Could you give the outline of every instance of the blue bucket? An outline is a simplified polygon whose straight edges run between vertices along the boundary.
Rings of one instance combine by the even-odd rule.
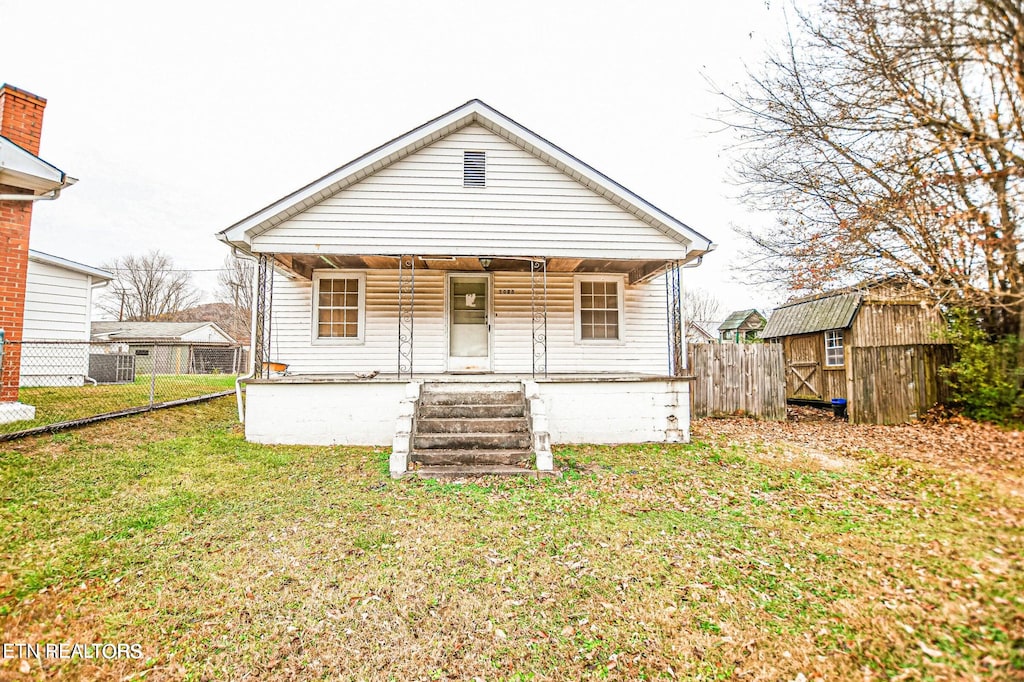
[[[847,414],[847,400],[844,398],[832,398],[831,402],[833,413],[836,418],[846,418]]]

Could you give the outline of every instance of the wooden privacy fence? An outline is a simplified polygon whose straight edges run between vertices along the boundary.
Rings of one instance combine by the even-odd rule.
[[[849,412],[851,423],[896,424],[915,420],[934,405],[947,402],[948,388],[939,373],[940,368],[951,364],[955,358],[952,346],[943,344],[918,344],[877,347],[854,347],[850,358],[852,379],[849,397]]]
[[[692,344],[688,351],[689,371],[695,378],[691,386],[692,416],[699,417],[743,414],[765,419],[786,420],[785,371],[782,348],[780,344]]]

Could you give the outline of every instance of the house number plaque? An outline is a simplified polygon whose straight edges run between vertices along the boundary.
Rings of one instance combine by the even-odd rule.
[[[515,289],[499,289],[498,292],[499,295],[514,295],[515,293]]]

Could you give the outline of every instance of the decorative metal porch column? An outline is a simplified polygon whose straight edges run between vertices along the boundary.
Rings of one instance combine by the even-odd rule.
[[[270,349],[272,318],[271,314],[272,306],[274,268],[272,264],[274,254],[260,254],[256,273],[257,281],[257,286],[254,315],[255,319],[253,364],[254,376],[261,378],[269,378]]]
[[[411,379],[413,375],[414,329],[415,279],[415,257],[401,256],[399,261],[398,304],[399,311],[398,320],[398,347],[397,370],[398,378],[405,376]]]
[[[684,345],[683,308],[680,263],[676,261],[671,264],[665,273],[667,329],[669,364],[669,375],[678,376],[682,375],[686,365],[686,361],[683,351]]]
[[[547,282],[546,259],[531,261],[531,302],[532,324],[532,369],[534,379],[539,375],[547,377],[548,371],[547,348]],[[540,299],[538,295],[538,279],[540,283]]]

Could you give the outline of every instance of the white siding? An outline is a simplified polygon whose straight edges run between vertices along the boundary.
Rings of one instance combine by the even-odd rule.
[[[87,341],[89,336],[92,278],[88,275],[30,259],[28,263],[23,338],[26,342],[22,347],[20,386],[49,386],[82,385],[88,366],[88,348],[84,344],[78,345],[43,344],[33,345],[30,341],[51,340]]]
[[[397,270],[366,270],[365,341],[358,343],[322,345],[312,342],[312,283],[304,280],[290,280],[278,275],[274,281],[271,359],[289,364],[289,372],[304,374],[367,371],[395,372],[397,367]],[[575,342],[573,298],[573,273],[548,273],[548,369],[551,374],[601,372],[663,374],[667,372],[665,297],[663,280],[659,278],[647,284],[625,287],[623,338],[622,343],[590,344]],[[532,369],[530,274],[499,272],[493,274],[493,371],[503,373],[530,373]],[[441,271],[416,271],[415,344],[414,366],[417,373],[446,372],[445,273]],[[499,293],[503,289],[514,289],[514,294]]]
[[[88,340],[91,298],[91,278],[87,275],[29,259],[27,273],[26,296],[23,335],[24,340]]]
[[[253,249],[262,252],[361,254],[535,255],[586,258],[682,258],[687,251],[683,245],[540,159],[474,123],[381,170],[253,239]],[[463,154],[467,149],[487,152],[486,188],[463,188]]]

